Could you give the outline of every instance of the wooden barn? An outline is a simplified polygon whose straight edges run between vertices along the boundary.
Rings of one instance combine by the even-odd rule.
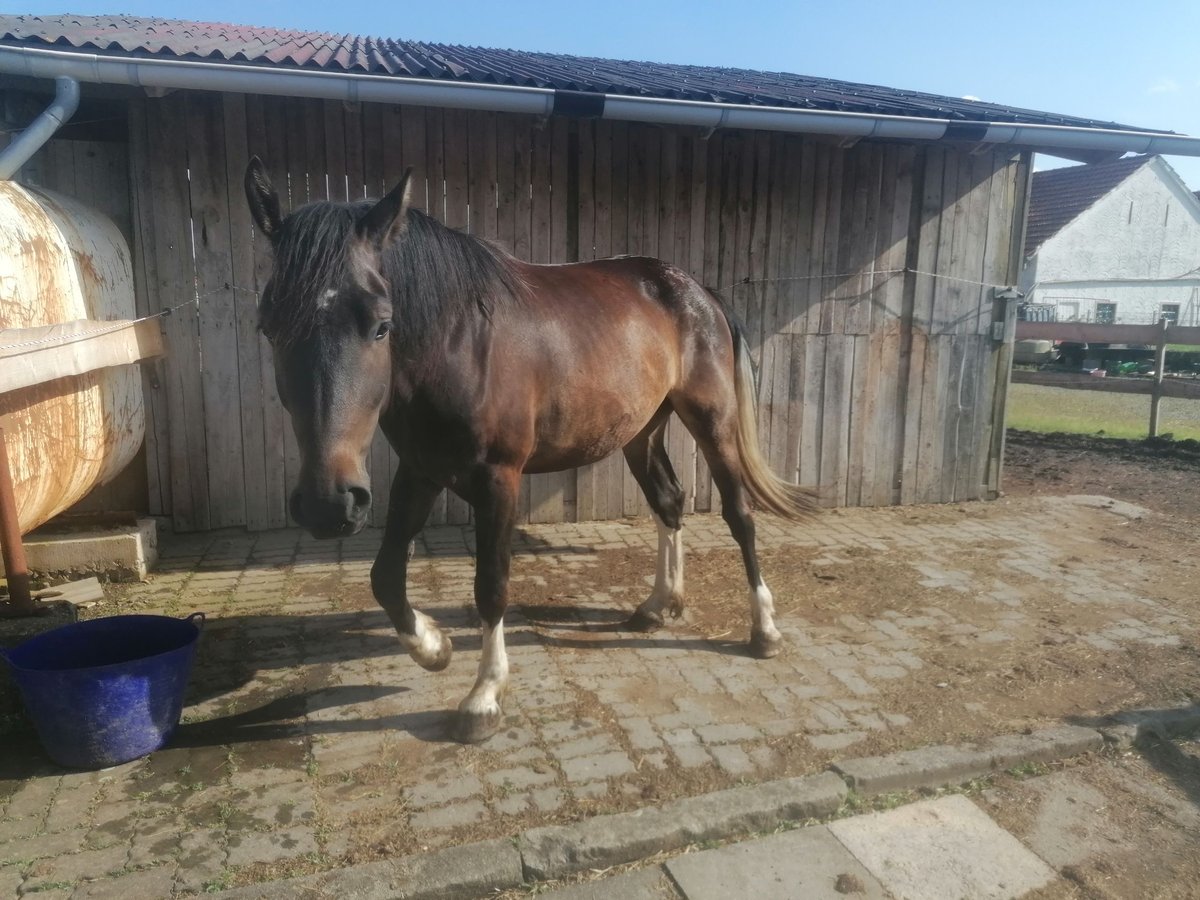
[[[1004,411],[1019,271],[1032,153],[1041,149],[1083,160],[1115,158],[1128,151],[1196,154],[1194,139],[986,103],[787,74],[616,61],[222,25],[116,17],[0,17],[0,63],[7,130],[22,129],[45,107],[56,84],[81,83],[79,110],[21,167],[19,179],[79,198],[115,219],[132,246],[140,316],[160,313],[168,356],[143,370],[148,424],[143,460],[94,503],[136,507],[170,518],[177,530],[282,527],[299,457],[276,395],[269,347],[256,330],[256,294],[270,270],[265,244],[254,232],[240,186],[248,157],[259,154],[292,207],[314,199],[378,196],[409,166],[415,167],[419,205],[448,224],[497,240],[526,260],[557,263],[620,254],[650,254],[676,263],[729,298],[748,328],[759,370],[760,433],[777,473],[821,488],[827,505],[883,505],[994,497],[1000,485]],[[533,522],[614,518],[643,511],[643,502],[619,455],[585,470],[526,478],[522,517]],[[668,444],[694,510],[711,510],[717,501],[702,459],[676,421]],[[374,483],[386,483],[395,462],[381,437],[370,454]],[[434,522],[465,522],[469,510],[452,497],[436,508]],[[381,523],[389,494],[375,490],[374,520]]]

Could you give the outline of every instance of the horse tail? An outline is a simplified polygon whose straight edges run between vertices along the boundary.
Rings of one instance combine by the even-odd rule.
[[[786,519],[797,521],[809,518],[818,510],[818,497],[816,491],[781,479],[772,472],[759,444],[757,422],[756,382],[751,355],[742,327],[722,302],[721,307],[724,312],[732,334],[735,357],[735,392],[737,407],[736,444],[741,463],[743,484],[757,507]]]

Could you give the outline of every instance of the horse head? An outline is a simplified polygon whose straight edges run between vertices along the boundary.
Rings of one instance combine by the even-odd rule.
[[[365,525],[372,498],[366,458],[377,424],[391,394],[392,299],[380,265],[382,254],[404,229],[409,201],[410,169],[395,188],[379,202],[341,203],[315,202],[282,217],[279,199],[260,160],[255,156],[246,168],[245,189],[253,219],[271,244],[274,270],[259,299],[259,326],[271,344],[278,395],[289,414],[302,458],[301,472],[288,504],[293,519],[317,538],[334,538],[356,533]]]

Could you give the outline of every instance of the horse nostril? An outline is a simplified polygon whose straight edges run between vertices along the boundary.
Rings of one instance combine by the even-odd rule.
[[[352,498],[354,507],[360,509],[368,507],[371,502],[371,493],[369,489],[361,486],[350,486],[348,492]]]

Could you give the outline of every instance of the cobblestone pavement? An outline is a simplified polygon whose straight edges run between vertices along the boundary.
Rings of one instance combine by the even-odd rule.
[[[1056,626],[1098,650],[1175,645],[1195,624],[1170,603],[1138,592],[1151,564],[1113,545],[1096,554],[1098,534],[1119,518],[1105,509],[1032,498],[993,504],[987,515],[925,518],[903,509],[842,511],[805,526],[760,521],[759,546],[811,552],[813,567],[852,566],[864,556],[894,559],[930,599],[921,609],[890,610],[869,621],[850,615],[821,627],[794,613],[780,623],[790,648],[776,660],[756,662],[731,643],[706,640],[685,620],[651,636],[593,628],[623,619],[643,597],[654,556],[646,554],[646,571],[615,570],[605,564],[605,550],[655,547],[655,528],[647,521],[528,527],[518,539],[513,596],[544,582],[547,562],[579,607],[579,614],[533,623],[513,608],[507,619],[512,674],[501,732],[480,748],[447,742],[447,715],[473,683],[480,644],[470,604],[473,571],[470,528],[427,530],[412,566],[411,598],[452,634],[458,655],[446,673],[426,674],[400,652],[387,620],[370,599],[369,570],[379,535],[373,531],[338,543],[318,543],[295,531],[165,538],[159,568],[148,583],[115,590],[103,612],[209,613],[183,725],[170,749],[104,772],[65,772],[44,761],[32,740],[8,745],[0,775],[0,897],[37,893],[38,898],[149,897],[195,892],[516,831],[529,825],[660,800],[656,781],[683,791],[781,775],[775,741],[799,735],[817,769],[835,752],[850,755],[870,734],[889,733],[904,747],[910,718],[884,698],[920,676],[928,652],[949,640],[967,648],[1056,639]],[[734,546],[718,516],[692,516],[684,526],[688,555]],[[1057,591],[1068,601],[1060,626],[1035,625],[1025,606],[1032,596]],[[959,565],[964,549],[991,547],[987,577]]]

